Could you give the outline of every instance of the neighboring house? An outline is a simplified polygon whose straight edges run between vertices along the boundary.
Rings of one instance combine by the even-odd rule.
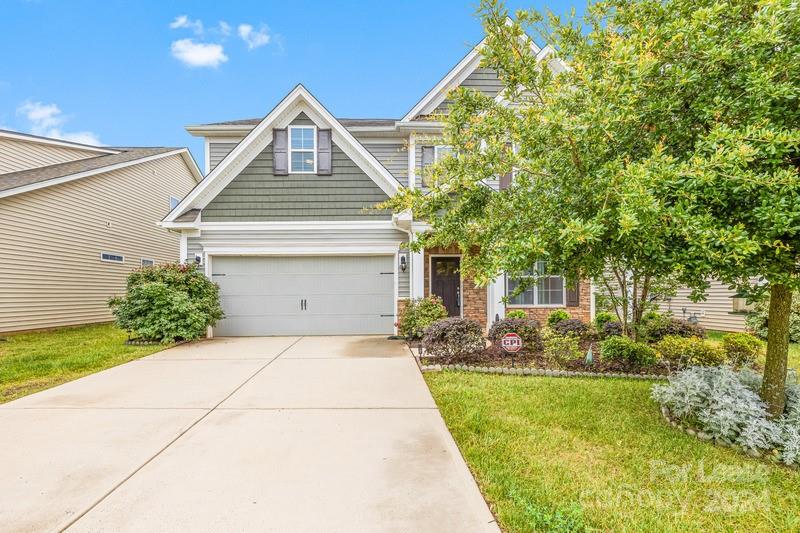
[[[181,232],[181,259],[202,263],[207,273],[220,287],[225,318],[215,328],[216,335],[345,334],[392,334],[398,312],[408,299],[435,294],[441,296],[450,314],[475,319],[485,327],[506,311],[502,300],[513,281],[502,278],[484,289],[460,273],[460,255],[457,247],[429,249],[413,254],[405,248],[415,233],[424,232],[428,225],[407,215],[371,209],[404,187],[424,188],[424,169],[448,150],[440,141],[443,124],[434,120],[437,113],[447,113],[449,91],[461,84],[500,99],[502,86],[493,70],[481,67],[479,44],[401,119],[337,119],[300,84],[264,117],[186,127],[191,134],[204,137],[206,178],[162,222],[163,227]],[[588,281],[570,289],[559,276],[547,278],[514,299],[512,305],[540,319],[560,307],[587,321],[592,317],[592,297]],[[489,181],[491,187],[499,188],[501,179]]]
[[[753,306],[747,303],[746,298],[740,297],[736,291],[729,289],[727,285],[717,281],[711,281],[704,301],[692,302],[689,297],[691,290],[684,288],[679,288],[675,296],[659,303],[660,311],[668,311],[678,318],[689,319],[694,316],[700,325],[708,329],[723,331],[741,332],[746,330],[745,321],[746,316]]]
[[[182,148],[124,148],[98,147],[0,130],[0,289],[0,332],[35,329],[109,321],[113,318],[106,304],[110,296],[124,294],[127,274],[141,265],[179,260],[179,237],[158,227],[158,223],[203,177],[187,150]]]

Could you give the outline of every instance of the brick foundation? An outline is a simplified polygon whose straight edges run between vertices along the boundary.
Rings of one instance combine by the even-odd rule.
[[[507,307],[506,312],[519,309],[524,311],[528,317],[538,320],[544,326],[550,313],[558,309],[566,310],[572,318],[576,318],[588,324],[591,320],[591,285],[589,280],[582,280],[579,285],[579,307],[549,307],[545,308],[539,307]]]

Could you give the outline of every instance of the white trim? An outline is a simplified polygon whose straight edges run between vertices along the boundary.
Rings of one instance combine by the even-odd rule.
[[[398,314],[399,286],[399,267],[400,253],[399,246],[395,253],[394,260],[394,265],[393,286],[394,296],[393,300],[394,306],[394,313],[393,334],[398,335],[398,329],[397,325],[399,318]]]
[[[124,264],[125,260],[125,256],[123,254],[115,252],[101,251],[99,255],[101,263],[102,262],[117,264]],[[122,259],[119,261],[110,259],[106,259],[103,257],[104,255],[120,257]]]
[[[396,229],[391,220],[367,220],[365,221],[253,221],[231,222],[201,222],[193,226],[201,230],[259,231],[314,230],[325,230]]]
[[[203,208],[249,164],[272,140],[272,128],[287,125],[301,112],[305,112],[316,124],[325,124],[332,128],[332,141],[349,157],[389,196],[394,195],[401,186],[395,177],[345,128],[324,107],[304,86],[298,85],[209,173],[207,177],[184,198],[180,205],[165,217],[164,222],[172,222],[187,210],[195,208]]]
[[[267,242],[231,245],[223,243],[204,243],[203,247],[205,254],[222,255],[279,255],[290,256],[295,255],[299,256],[306,255],[395,255],[399,248],[400,241],[377,241],[370,243],[361,243],[354,245],[326,242],[304,243],[271,243]]]
[[[288,145],[287,149],[288,159],[289,174],[317,174],[317,148],[317,125],[290,125],[287,129]],[[291,140],[292,130],[296,129],[312,129],[313,148],[311,150],[307,149],[292,149]],[[292,167],[292,152],[308,152],[311,151],[313,155],[313,168],[309,171],[304,171],[294,170]]]
[[[188,257],[188,235],[185,231],[180,233],[179,248],[179,262],[183,264],[187,263]]]
[[[205,175],[208,175],[210,171],[210,146],[211,142],[209,138],[205,136],[204,141],[204,171]]]
[[[91,152],[110,154],[115,154],[120,153],[120,150],[105,148],[53,138],[44,137],[5,130],[0,130],[0,137],[8,138],[20,141],[64,147],[79,150]]]
[[[180,149],[110,165],[91,170],[50,179],[6,190],[0,192],[0,198],[12,196],[51,186],[68,182],[116,170],[170,156],[177,155],[181,155],[185,161],[192,161],[192,164],[186,163],[190,171],[198,182],[202,180],[202,175],[186,149]]]
[[[410,295],[412,299],[423,298],[424,296],[424,254],[423,250],[418,252],[410,252],[411,257],[410,260],[411,265],[410,282]]]
[[[460,267],[462,255],[460,254],[428,254],[428,269],[429,275],[428,291],[429,295],[433,295],[432,288],[432,279],[433,275],[432,264],[432,259],[435,257],[455,257],[459,258],[459,292],[460,296],[459,300],[459,304],[460,317],[463,318],[464,314],[464,301],[463,278],[461,274]]]
[[[141,267],[150,266],[154,266],[155,264],[155,260],[151,258],[142,258],[144,257],[140,258],[140,265]],[[146,261],[150,263],[149,265],[145,265],[144,262]]]

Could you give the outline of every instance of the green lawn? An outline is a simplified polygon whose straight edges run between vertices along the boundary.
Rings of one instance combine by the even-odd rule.
[[[672,428],[662,420],[657,404],[648,397],[652,383],[617,379],[552,378],[488,375],[446,371],[424,375],[442,414],[504,531],[749,531],[800,531],[800,472],[745,457],[733,451],[696,440]]]
[[[44,389],[162,350],[168,346],[130,346],[123,344],[128,335],[111,324],[99,324],[37,332],[0,335],[0,362],[0,404]]]
[[[789,368],[793,368],[799,372],[800,372],[800,344],[793,343],[789,345],[788,366]],[[727,332],[708,330],[707,335],[708,340],[715,342],[721,342],[723,337]],[[764,357],[762,353],[760,363],[763,367],[764,361]]]

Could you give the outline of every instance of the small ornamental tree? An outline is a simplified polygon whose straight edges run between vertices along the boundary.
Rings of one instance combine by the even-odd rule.
[[[701,299],[711,277],[758,296],[758,290],[770,292],[768,351],[761,394],[773,417],[784,411],[791,290],[800,286],[800,27],[795,0],[612,0],[590,4],[582,21],[565,21],[533,11],[517,11],[514,21],[497,0],[483,0],[479,11],[486,34],[483,65],[497,70],[504,87],[499,99],[463,87],[452,94],[442,142],[453,146],[453,155],[444,157],[425,177],[430,191],[403,191],[384,204],[398,211],[409,210],[432,225],[413,247],[458,244],[463,255],[461,269],[486,284],[504,272],[520,276],[539,260],[546,260],[550,271],[563,272],[570,282],[582,278],[600,279],[606,272],[630,273],[632,325],[640,321],[656,280],[673,278],[694,289],[693,297]],[[514,173],[513,185],[497,193],[486,186],[486,178]],[[531,45],[530,34],[549,44],[545,51]],[[763,288],[749,286],[754,276],[767,280]]]
[[[126,297],[114,297],[108,301],[119,327],[135,334],[142,339],[167,343],[177,340],[188,340],[197,338],[204,334],[208,326],[213,326],[223,315],[219,300],[219,288],[192,264],[162,264],[136,270],[128,276]]]

